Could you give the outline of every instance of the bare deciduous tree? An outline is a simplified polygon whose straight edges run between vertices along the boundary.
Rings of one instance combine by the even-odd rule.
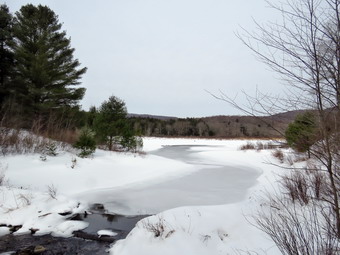
[[[324,228],[334,231],[335,236],[340,240],[340,203],[339,199],[340,185],[339,159],[340,133],[339,127],[340,121],[340,0],[287,0],[278,4],[268,3],[273,10],[281,14],[281,20],[263,25],[256,23],[257,27],[256,32],[243,31],[237,35],[245,45],[254,52],[259,59],[270,67],[288,85],[286,95],[282,96],[273,96],[257,92],[255,96],[245,95],[249,104],[245,106],[240,105],[234,98],[222,93],[218,98],[225,101],[251,115],[272,114],[278,111],[286,111],[292,109],[309,109],[314,111],[317,117],[317,128],[318,138],[316,143],[312,146],[310,151],[311,155],[321,167],[317,171],[325,172],[324,179],[328,186],[328,192],[311,205],[321,205],[321,209],[313,208],[307,216],[303,216],[302,220],[312,220],[317,231],[312,235]],[[285,210],[287,218],[281,218],[282,212],[274,217],[271,213],[269,218],[264,218],[259,222],[262,229],[270,234],[279,247],[284,245],[288,254],[336,254],[329,252],[323,253],[327,247],[321,248],[315,253],[311,251],[293,252],[295,245],[289,253],[290,246],[297,241],[293,238],[300,237],[299,243],[305,238],[310,239],[309,235],[302,234],[298,231],[309,231],[301,223],[296,215],[297,211]],[[331,220],[327,221],[319,219],[323,208],[328,208]],[[274,236],[267,226],[274,226],[279,227]],[[290,234],[297,236],[280,236],[281,231],[286,231]],[[322,236],[317,240],[322,241]],[[286,229],[291,227],[296,229]]]

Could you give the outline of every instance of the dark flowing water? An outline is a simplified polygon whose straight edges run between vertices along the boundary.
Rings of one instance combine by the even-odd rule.
[[[4,253],[7,254],[33,254],[34,247],[40,245],[46,248],[46,251],[42,254],[47,255],[54,255],[58,254],[63,255],[73,255],[77,254],[88,255],[102,255],[107,254],[106,250],[109,248],[110,244],[105,242],[90,241],[79,238],[66,238],[54,237],[50,235],[39,236],[25,235],[21,235],[17,236],[13,235],[7,235],[0,238],[0,254]]]
[[[47,250],[42,254],[51,255],[49,254],[72,255],[76,254],[93,255],[100,255],[107,254],[107,251],[112,243],[117,240],[125,238],[129,232],[133,229],[137,222],[148,215],[131,216],[128,217],[121,215],[108,214],[102,205],[93,205],[91,214],[79,214],[72,216],[71,220],[82,220],[88,222],[89,226],[85,229],[81,231],[74,231],[74,237],[68,238],[54,237],[50,235],[39,236],[29,235],[12,235],[12,234],[0,237],[0,254],[19,254],[24,255],[35,254],[33,249],[37,246],[42,246]],[[104,236],[99,237],[96,233],[100,230],[109,230],[118,234],[112,237]]]
[[[92,214],[88,214],[86,215],[82,214],[75,217],[76,220],[82,220],[88,222],[89,226],[85,229],[80,231],[89,235],[98,236],[97,233],[100,230],[109,230],[115,233],[116,235],[110,238],[116,240],[125,238],[130,231],[134,228],[137,222],[149,215],[128,216],[118,215],[103,213],[104,214],[98,213],[94,213]],[[111,239],[106,239],[109,240]]]

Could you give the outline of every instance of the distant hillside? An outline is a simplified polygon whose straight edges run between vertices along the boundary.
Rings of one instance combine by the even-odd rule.
[[[165,116],[152,115],[146,114],[139,114],[129,113],[128,116],[130,118],[146,118],[155,119],[164,120],[177,119],[177,117]]]
[[[267,118],[271,118],[273,120],[283,122],[290,122],[294,120],[298,114],[301,114],[305,112],[307,110],[296,110],[294,111],[290,111],[276,114],[271,116],[267,116]]]
[[[159,116],[139,114],[130,114],[129,116],[135,129],[139,131],[142,135],[151,136],[186,136],[205,137],[228,138],[251,137],[282,137],[283,134],[289,123],[293,121],[298,114],[304,111],[291,111],[269,116],[262,117],[242,116],[215,116],[200,118],[180,118],[165,116]]]

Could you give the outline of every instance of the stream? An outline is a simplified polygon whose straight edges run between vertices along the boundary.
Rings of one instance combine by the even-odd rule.
[[[0,238],[0,255],[15,254],[37,254],[32,252],[36,246],[42,246],[47,249],[43,254],[70,254],[98,255],[107,254],[107,250],[112,242],[126,237],[138,221],[149,215],[155,214],[165,210],[181,206],[204,205],[213,205],[233,203],[243,200],[247,194],[247,190],[255,184],[260,172],[254,169],[242,166],[238,167],[232,166],[220,165],[198,156],[198,154],[206,149],[213,148],[213,146],[202,146],[196,147],[192,145],[179,146],[167,146],[149,153],[158,156],[181,161],[194,166],[197,170],[186,175],[175,177],[155,183],[142,183],[125,187],[93,191],[83,194],[78,198],[94,205],[90,214],[77,214],[71,219],[88,221],[90,225],[82,231],[75,231],[74,237],[66,238],[54,237],[50,235],[39,236],[27,235],[7,235]],[[110,230],[118,234],[113,237],[98,238],[97,231],[103,229]]]
[[[133,229],[137,222],[150,215],[127,216],[107,213],[107,211],[102,204],[94,204],[90,209],[89,213],[73,215],[69,220],[80,220],[88,222],[89,226],[83,230],[73,232],[74,237],[67,238],[57,237],[50,235],[37,236],[28,234],[22,235],[15,235],[11,234],[0,237],[0,255],[5,255],[16,254],[21,255],[40,254],[34,252],[35,248],[40,246],[47,250],[41,254],[47,255],[72,255],[76,254],[89,255],[107,255],[107,252],[113,242],[120,239],[124,239],[132,229]],[[113,237],[107,236],[98,236],[97,231],[101,230],[109,230],[117,234]]]

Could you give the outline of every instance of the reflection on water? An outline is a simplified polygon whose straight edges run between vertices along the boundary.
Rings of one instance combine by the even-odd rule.
[[[117,234],[114,238],[116,240],[125,238],[129,232],[133,229],[138,221],[150,215],[127,216],[110,214],[104,213],[105,214],[98,213],[94,213],[92,214],[84,214],[78,215],[77,220],[81,220],[85,221],[89,223],[88,227],[81,231],[86,233],[96,235],[99,230],[109,230]]]

